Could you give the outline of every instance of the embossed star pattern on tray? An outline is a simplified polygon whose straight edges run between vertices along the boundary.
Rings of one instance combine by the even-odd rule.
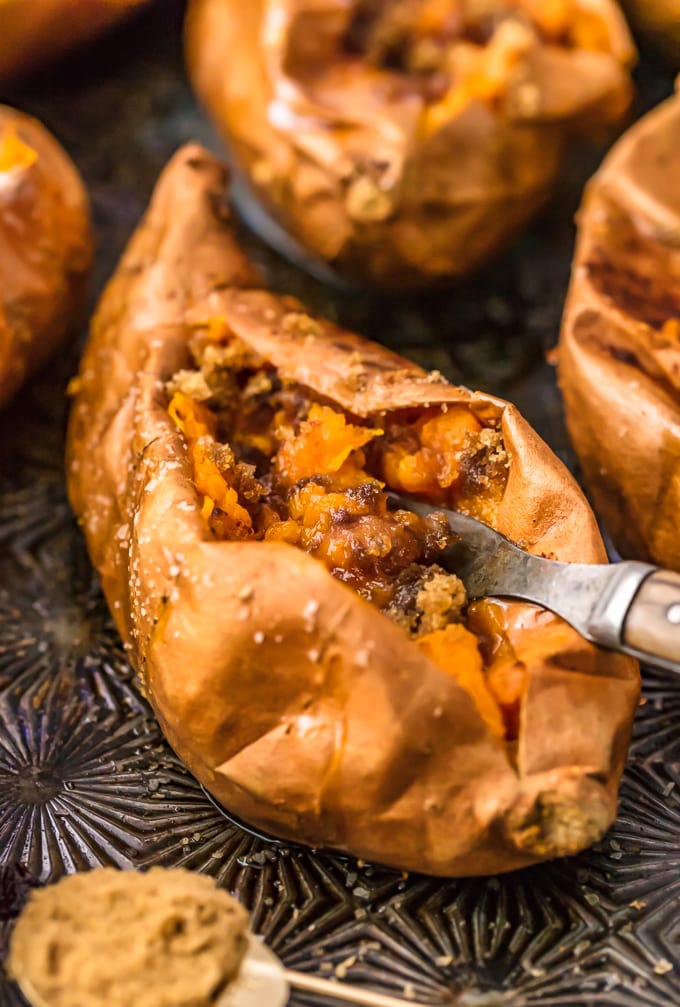
[[[0,694],[0,861],[9,869],[20,862],[38,882],[101,862],[143,868],[154,863],[187,866],[214,876],[252,910],[254,924],[290,966],[369,983],[394,993],[411,994],[423,1003],[443,1003],[450,994],[475,995],[479,1004],[568,1004],[584,990],[593,1003],[625,1005],[680,1002],[680,989],[673,965],[677,954],[677,869],[680,822],[678,779],[677,690],[667,676],[649,676],[632,747],[632,759],[622,790],[620,819],[600,846],[573,860],[487,880],[441,881],[400,875],[347,859],[267,844],[228,824],[162,740],[135,685],[123,651],[84,559],[78,530],[69,524],[4,558],[3,570],[13,570],[0,612],[2,690]],[[0,996],[13,997],[9,985]]]
[[[650,1007],[680,1005],[680,690],[668,675],[648,675],[622,790],[619,819],[600,845],[579,857],[498,878],[452,881],[407,876],[345,858],[268,843],[227,822],[164,742],[140,694],[97,587],[66,504],[62,473],[64,390],[74,359],[66,355],[11,408],[11,437],[0,442],[0,954],[17,910],[31,885],[100,863],[143,869],[153,864],[181,865],[212,875],[250,908],[254,925],[290,967],[359,982],[430,1004],[458,1003],[463,1007],[588,1007]],[[489,273],[450,295],[397,307],[343,298],[307,279],[248,238],[276,285],[447,373],[513,397],[559,452],[568,458],[558,397],[541,352],[553,343],[570,255],[570,207],[588,170],[582,166],[566,201],[522,240],[521,255],[509,254]],[[78,63],[54,98],[49,83],[39,82],[16,101],[45,118],[74,152],[90,184],[101,252],[96,270],[99,286],[112,267],[164,160],[184,138],[211,139],[182,80],[177,39],[182,5],[167,4]],[[670,88],[671,76],[655,67],[644,82],[648,102]],[[0,1007],[17,1007],[22,1001],[13,985],[0,977]],[[296,1004],[319,1002],[297,995]]]

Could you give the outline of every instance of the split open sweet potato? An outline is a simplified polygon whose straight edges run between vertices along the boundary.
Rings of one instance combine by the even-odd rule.
[[[621,138],[589,185],[579,216],[579,234],[559,348],[559,371],[569,430],[596,506],[621,552],[680,570],[680,254],[680,189],[677,182],[680,159],[680,96],[674,96],[646,115]]]
[[[0,80],[23,74],[44,63],[61,55],[74,46],[86,41],[118,21],[147,0],[0,0]]]
[[[27,376],[45,361],[72,327],[81,307],[92,251],[88,198],[80,176],[64,150],[38,121],[6,106],[0,106],[0,407],[6,404]]]
[[[476,268],[502,247],[546,199],[563,160],[568,137],[597,125],[617,122],[628,107],[631,91],[628,69],[634,52],[620,9],[610,0],[464,0],[222,0],[192,0],[186,25],[189,72],[201,99],[227,138],[235,162],[264,207],[308,253],[346,275],[386,287],[413,287]]]
[[[398,867],[446,875],[490,874],[576,851],[598,839],[612,819],[639,685],[636,662],[591,647],[558,618],[534,606],[487,599],[468,604],[462,583],[438,562],[452,535],[442,514],[425,520],[387,504],[385,486],[476,514],[534,552],[569,561],[602,561],[605,556],[594,518],[576,483],[510,403],[449,384],[386,349],[309,315],[297,300],[268,293],[237,245],[225,200],[226,170],[200,147],[182,149],[165,170],[147,212],[98,308],[78,378],[68,440],[68,489],[114,617],[167,738],[198,778],[235,816],[285,838],[342,850]]]

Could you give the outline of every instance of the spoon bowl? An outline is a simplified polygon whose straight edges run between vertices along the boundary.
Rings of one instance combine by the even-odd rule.
[[[236,979],[232,982],[216,1002],[216,1007],[261,1007],[265,1004],[269,1007],[285,1007],[288,1001],[290,992],[284,968],[274,953],[256,935],[248,934],[249,947]]]

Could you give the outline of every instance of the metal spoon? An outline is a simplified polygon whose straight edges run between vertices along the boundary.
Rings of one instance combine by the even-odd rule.
[[[522,599],[541,605],[559,615],[590,642],[627,654],[660,668],[680,674],[680,574],[642,562],[628,561],[602,565],[557,562],[528,553],[482,522],[467,515],[389,492],[390,503],[426,517],[434,513],[443,513],[458,539],[443,553],[438,562],[459,576],[465,586],[470,599],[492,596]]]

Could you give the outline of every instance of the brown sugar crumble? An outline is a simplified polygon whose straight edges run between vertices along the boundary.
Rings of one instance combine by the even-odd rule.
[[[51,1007],[185,1007],[211,1007],[237,975],[247,948],[247,915],[244,909],[209,877],[185,870],[154,868],[144,874],[105,868],[69,876],[50,886],[33,892],[15,927],[10,944],[9,969],[13,977],[33,990]]]

